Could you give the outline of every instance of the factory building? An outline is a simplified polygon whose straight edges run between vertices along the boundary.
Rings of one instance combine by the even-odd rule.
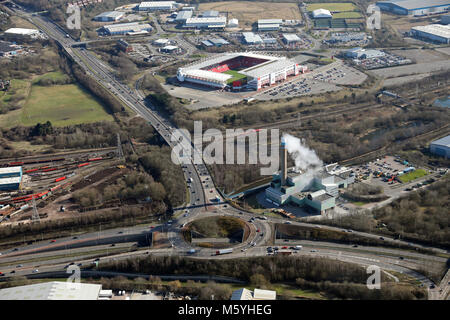
[[[287,44],[291,44],[296,43],[301,41],[301,39],[295,34],[283,34],[282,37],[283,37],[283,41]]]
[[[104,22],[117,21],[121,19],[125,16],[125,13],[117,11],[107,11],[109,12],[105,12],[98,15],[93,18],[96,21]]]
[[[430,152],[439,156],[447,158],[450,158],[450,135],[449,135],[445,137],[431,142],[430,147]]]
[[[440,43],[449,44],[450,42],[450,25],[431,24],[426,26],[420,26],[412,27],[410,32],[411,36],[415,37],[419,39],[427,40]]]
[[[17,190],[20,189],[20,184],[21,186],[23,171],[22,173],[22,168],[21,166],[18,166],[14,167],[0,168],[0,190],[5,191]]]
[[[221,16],[219,17],[202,17],[190,18],[186,20],[184,27],[187,28],[206,29],[221,28],[225,28],[227,20],[225,16]]]
[[[312,17],[315,19],[331,19],[332,17],[332,15],[330,11],[325,9],[318,9],[313,11],[312,12]]]
[[[233,18],[231,19],[230,19],[227,26],[230,28],[237,28],[239,26],[239,22],[238,19]]]
[[[35,29],[17,28],[10,28],[4,32],[4,35],[7,37],[13,38],[14,39],[18,37],[29,38],[37,38],[39,35],[39,31]]]
[[[280,27],[283,23],[283,20],[281,19],[259,19],[258,22],[258,31],[278,31]]]
[[[254,32],[243,32],[242,34],[244,43],[247,44],[251,45],[255,45],[263,43],[263,42],[262,38],[258,35],[253,33]]]
[[[346,188],[355,181],[355,176],[350,168],[340,166],[336,163],[325,166],[317,170],[309,172],[303,172],[294,168],[288,171],[287,164],[287,152],[285,143],[282,139],[281,146],[281,171],[275,174],[270,185],[265,191],[266,200],[279,206],[288,203],[295,204],[300,207],[306,206],[321,214],[325,213],[326,211],[335,207],[335,199],[338,197],[340,188]]]
[[[112,295],[111,290],[102,290],[102,285],[98,284],[78,283],[59,281],[48,282],[0,289],[0,300],[100,300],[109,299]]]
[[[133,22],[131,23],[113,24],[102,27],[103,30],[109,35],[130,35],[150,32],[152,29],[151,25],[146,23],[147,24],[141,24],[138,22]]]
[[[193,13],[193,11],[187,10],[183,11],[179,11],[175,19],[175,23],[179,24],[183,24],[186,23],[186,20],[192,17]]]
[[[345,52],[345,56],[349,58],[356,59],[368,59],[382,57],[386,55],[383,51],[371,49],[365,49],[361,48],[357,47],[359,48],[353,48]]]
[[[138,7],[139,12],[140,11],[169,11],[173,10],[177,8],[177,3],[174,1],[150,1],[148,2],[141,2]]]
[[[380,8],[380,10],[400,15],[421,16],[432,14],[443,13],[449,10],[450,6],[450,0],[397,0],[395,1],[379,1],[375,4]]]

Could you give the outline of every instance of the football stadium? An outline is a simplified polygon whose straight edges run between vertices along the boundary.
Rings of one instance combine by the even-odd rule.
[[[256,90],[282,82],[291,77],[307,71],[307,66],[300,66],[292,60],[284,57],[246,52],[242,53],[224,53],[213,56],[178,69],[177,78],[181,83],[185,81],[215,88],[238,90],[245,88]]]

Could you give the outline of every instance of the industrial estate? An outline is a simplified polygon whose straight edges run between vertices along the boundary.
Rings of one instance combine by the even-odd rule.
[[[185,300],[187,309],[190,300],[254,300],[261,301],[290,300],[450,300],[450,172],[450,0],[435,0],[255,1],[128,1],[0,0],[0,300]],[[203,139],[185,143],[185,138],[199,129]],[[379,271],[379,279],[370,285],[368,278],[374,268]],[[270,163],[256,163],[263,153],[274,160]],[[79,275],[80,284],[63,282]],[[204,159],[208,156],[218,160],[212,164]]]

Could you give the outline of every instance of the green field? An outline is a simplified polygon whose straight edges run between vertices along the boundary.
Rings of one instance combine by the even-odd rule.
[[[227,83],[228,84],[230,84],[234,82],[235,81],[240,80],[246,78],[246,75],[240,74],[239,72],[231,70],[230,70],[223,72],[226,74],[232,75],[233,77],[228,80]]]
[[[44,79],[48,79],[56,82],[57,81],[63,81],[70,78],[69,77],[69,76],[58,71],[56,72],[50,72],[40,76],[34,78],[32,83],[35,84]]]
[[[330,11],[331,12],[339,12],[352,11],[356,11],[357,7],[352,3],[315,3],[311,4],[307,4],[307,11],[313,11],[317,9],[325,9]]]
[[[428,174],[425,169],[418,169],[412,172],[399,176],[400,181],[404,183],[406,183],[416,179],[424,176]]]
[[[360,18],[363,16],[358,12],[351,11],[347,12],[341,12],[333,14],[333,19],[347,19]]]

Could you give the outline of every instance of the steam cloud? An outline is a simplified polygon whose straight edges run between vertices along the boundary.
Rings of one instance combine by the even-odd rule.
[[[286,148],[288,152],[294,160],[296,168],[306,172],[311,170],[315,170],[322,167],[323,163],[314,151],[304,144],[302,140],[291,135],[287,134],[283,134],[282,138],[286,144]]]

